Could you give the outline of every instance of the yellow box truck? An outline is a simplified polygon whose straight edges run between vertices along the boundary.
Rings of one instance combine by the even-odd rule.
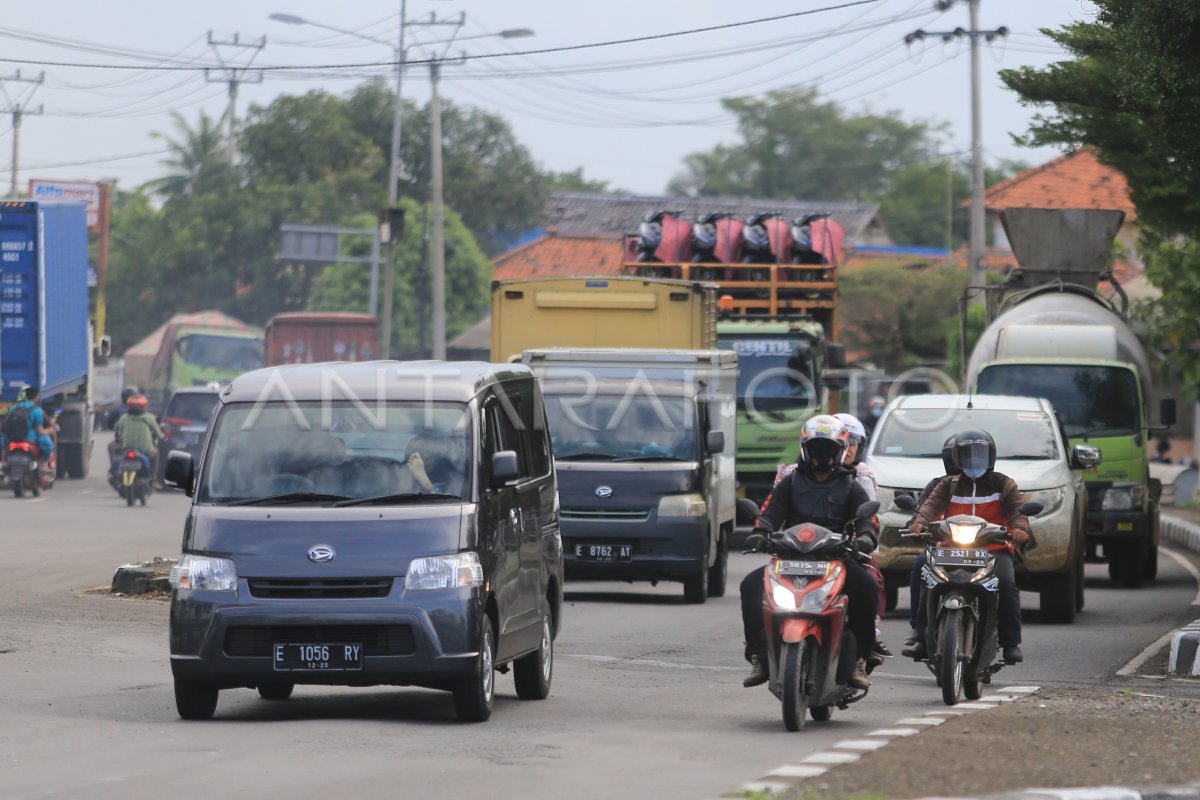
[[[559,278],[534,278],[493,281],[492,290],[491,359],[497,362],[518,361],[526,349],[557,347],[589,348],[602,347],[647,347],[681,349],[710,349],[716,347],[717,286],[711,283],[632,276],[587,276]]]

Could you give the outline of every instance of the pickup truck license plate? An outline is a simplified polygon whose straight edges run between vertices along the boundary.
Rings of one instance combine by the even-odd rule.
[[[940,565],[953,566],[986,567],[991,557],[990,551],[979,549],[967,549],[938,547],[935,553],[935,561]]]
[[[615,561],[631,561],[633,544],[575,544],[574,549],[575,557],[582,561],[610,562]]]
[[[828,572],[829,561],[780,560],[777,574],[795,576],[823,576]]]
[[[355,643],[326,643],[324,644],[274,644],[274,670],[279,671],[300,672],[345,671],[362,670],[362,645]]]

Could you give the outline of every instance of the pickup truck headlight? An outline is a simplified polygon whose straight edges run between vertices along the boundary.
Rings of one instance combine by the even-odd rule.
[[[1143,486],[1137,486],[1114,487],[1104,490],[1101,508],[1106,511],[1119,510],[1128,510],[1141,507],[1144,491]]]
[[[169,581],[173,589],[187,589],[201,591],[237,591],[237,576],[234,562],[228,559],[184,554],[171,571]]]
[[[703,496],[699,494],[666,495],[660,499],[657,512],[659,518],[670,517],[707,517],[707,504]]]
[[[470,551],[455,554],[417,558],[410,563],[405,579],[405,590],[428,589],[465,588],[480,587],[483,583],[483,571],[477,553]]]
[[[1028,502],[1036,502],[1042,504],[1044,510],[1038,515],[1044,517],[1054,513],[1060,509],[1065,500],[1067,492],[1065,488],[1061,487],[1053,489],[1033,491],[1026,494]]]
[[[896,489],[879,486],[877,489],[876,499],[880,503],[879,514],[887,513],[894,510],[898,510],[895,505],[895,501]]]

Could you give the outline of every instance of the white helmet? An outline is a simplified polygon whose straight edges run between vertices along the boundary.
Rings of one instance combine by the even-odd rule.
[[[848,430],[851,442],[861,445],[866,441],[866,431],[864,426],[858,418],[848,413],[839,413],[834,415]]]
[[[826,467],[831,470],[841,464],[850,436],[849,432],[840,420],[831,415],[821,414],[813,417],[806,421],[801,432],[800,462],[814,468]]]

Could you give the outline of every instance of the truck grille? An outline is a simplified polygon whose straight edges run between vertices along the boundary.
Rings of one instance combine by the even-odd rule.
[[[560,517],[565,520],[614,521],[627,521],[641,522],[649,519],[651,512],[650,508],[599,508],[563,507],[560,512]]]
[[[415,637],[409,625],[248,625],[230,627],[225,634],[224,653],[231,657],[272,657],[274,644],[362,643],[364,655],[377,655],[394,656],[409,655],[415,652]]]
[[[306,579],[252,579],[248,583],[251,595],[256,598],[271,599],[326,599],[379,598],[388,596],[392,590],[393,578],[362,578],[314,580]]]

